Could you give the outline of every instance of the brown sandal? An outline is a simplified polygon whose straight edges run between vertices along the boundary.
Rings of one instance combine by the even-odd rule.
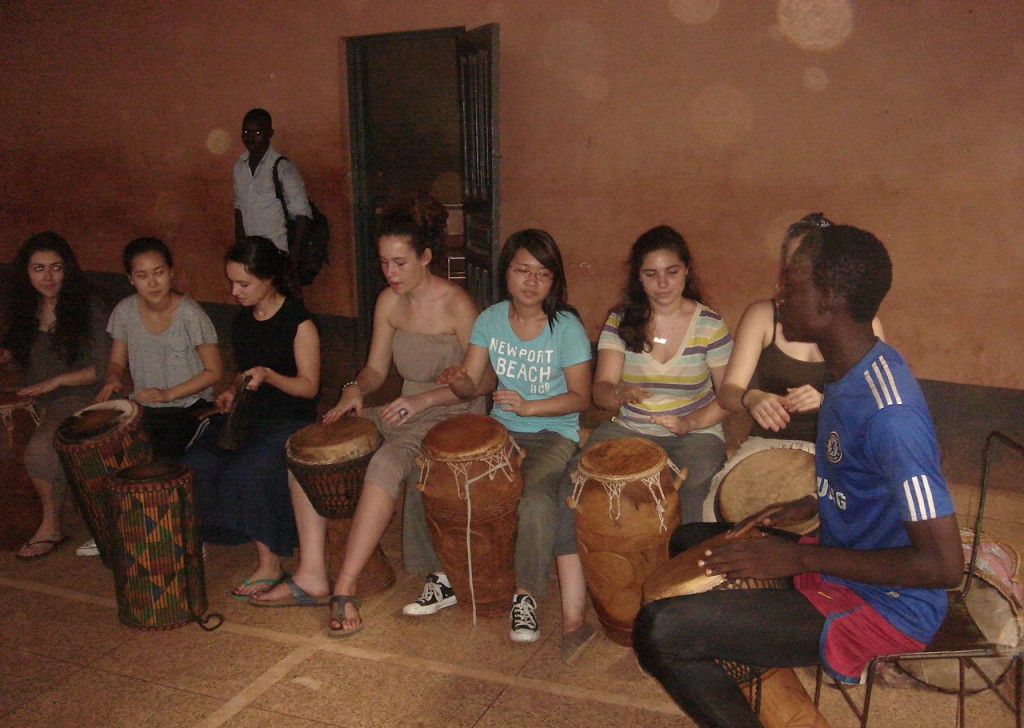
[[[345,618],[345,605],[350,603],[359,611],[361,607],[361,603],[357,598],[349,595],[334,595],[329,600],[331,611],[331,617],[328,626],[328,635],[332,637],[345,638],[349,637],[360,631],[364,626],[360,616],[360,623],[352,628],[346,629],[342,626],[334,627],[332,623],[336,622],[341,626]]]

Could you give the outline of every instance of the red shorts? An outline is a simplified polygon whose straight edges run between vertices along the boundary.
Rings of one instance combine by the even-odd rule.
[[[821,574],[807,573],[794,576],[794,586],[826,619],[819,648],[823,665],[834,679],[848,683],[860,683],[867,664],[876,655],[924,650],[926,644],[908,636],[897,629],[859,595],[846,586],[822,579]]]

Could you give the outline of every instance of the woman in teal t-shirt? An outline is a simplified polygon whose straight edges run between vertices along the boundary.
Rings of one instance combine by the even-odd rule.
[[[553,557],[558,516],[557,497],[561,475],[578,448],[579,413],[589,405],[591,384],[591,345],[576,312],[566,303],[567,289],[562,259],[556,243],[547,232],[529,229],[512,234],[503,248],[498,266],[507,297],[481,314],[474,325],[463,366],[449,369],[439,379],[461,398],[473,395],[482,379],[492,371],[498,380],[490,415],[503,424],[527,454],[522,464],[524,488],[518,511],[519,522],[515,556],[516,591],[510,613],[510,638],[517,642],[533,642],[539,637],[535,597],[546,595],[549,569]],[[562,596],[563,636],[576,633],[584,627],[585,584],[578,553],[558,555],[556,559]]]

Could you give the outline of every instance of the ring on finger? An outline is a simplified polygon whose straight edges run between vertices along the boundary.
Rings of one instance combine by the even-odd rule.
[[[400,418],[405,418],[409,413],[407,409],[405,408],[401,408],[398,412]]]

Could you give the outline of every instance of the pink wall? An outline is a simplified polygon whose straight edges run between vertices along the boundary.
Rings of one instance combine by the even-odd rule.
[[[310,304],[321,312],[354,315],[344,36],[500,22],[503,233],[530,225],[552,231],[570,263],[570,291],[593,334],[622,284],[622,261],[631,240],[656,223],[674,224],[689,238],[710,299],[734,325],[747,302],[772,290],[777,243],[787,223],[814,209],[873,231],[887,243],[895,261],[895,288],[881,311],[888,334],[924,378],[1024,388],[1024,303],[1014,287],[1023,270],[1021,183],[1024,156],[1024,12],[1016,2],[952,0],[913,3],[855,0],[684,0],[623,2],[514,0],[234,2],[117,3],[67,9],[62,1],[4,2],[0,119],[5,135],[1,164],[0,256],[7,260],[28,233],[51,227],[68,236],[89,269],[117,270],[120,246],[136,234],[160,234],[178,251],[180,285],[198,299],[227,302],[219,260],[232,235],[230,166],[241,150],[237,132],[243,111],[260,104],[274,113],[277,146],[297,161],[336,232],[333,264],[311,290]]]

